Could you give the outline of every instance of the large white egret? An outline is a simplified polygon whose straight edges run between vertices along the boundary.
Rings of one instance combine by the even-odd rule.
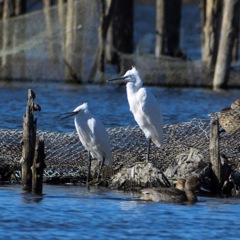
[[[62,118],[63,119],[74,116],[74,121],[77,132],[80,140],[82,144],[88,152],[89,160],[88,168],[87,183],[87,187],[89,184],[91,165],[91,157],[95,158],[101,161],[100,168],[97,178],[99,179],[104,163],[109,166],[112,166],[112,156],[109,138],[107,133],[102,123],[97,119],[93,115],[88,109],[88,103],[83,103],[83,104],[74,109],[72,113],[65,113],[68,115]]]
[[[163,140],[163,119],[161,111],[159,104],[157,100],[151,92],[151,91],[143,87],[143,83],[136,68],[134,66],[132,69],[127,71],[124,76],[108,80],[108,82],[114,81],[123,82],[127,83],[126,86],[128,102],[130,107],[130,111],[133,113],[135,120],[144,133],[147,139],[149,140],[148,145],[147,158],[147,162],[149,161],[149,157],[150,151],[151,141],[158,147],[162,146]]]

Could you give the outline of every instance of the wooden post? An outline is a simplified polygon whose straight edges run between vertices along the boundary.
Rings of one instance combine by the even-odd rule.
[[[213,81],[213,88],[216,89],[222,88],[226,87],[228,80],[230,72],[230,67],[231,63],[232,53],[234,38],[234,26],[235,18],[237,17],[238,13],[238,8],[239,0],[224,0],[223,17],[222,22],[221,33],[221,37],[220,41],[219,48],[215,70]]]
[[[105,0],[100,0],[99,3],[99,18],[98,37],[99,44],[98,49],[98,68],[101,73],[103,73],[105,69],[105,48],[107,32],[110,22],[110,18],[108,22],[107,20],[109,17],[106,13],[106,5]],[[109,9],[112,9],[113,3],[114,0],[112,0]]]
[[[166,25],[165,16],[166,0],[156,0],[156,40],[155,51],[155,55],[156,57],[160,57],[164,53],[166,37]]]
[[[11,1],[7,0],[4,0],[3,3],[3,17],[2,15],[3,20],[5,20],[10,18],[12,14],[11,9],[12,5]]]
[[[211,70],[215,65],[217,57],[218,48],[219,36],[220,20],[222,4],[222,0],[201,0],[201,8],[202,36],[202,61],[207,68],[207,70]]]
[[[108,30],[107,40],[106,53],[106,57],[107,61],[113,64],[119,64],[119,56],[118,52],[123,53],[127,53],[129,54],[133,52],[133,0],[110,1],[108,0],[108,7],[110,7],[110,4],[114,4],[111,22],[111,26]]]
[[[35,94],[30,88],[28,91],[28,101],[26,109],[26,113],[23,117],[23,129],[22,150],[22,157],[20,161],[20,162],[22,166],[22,189],[26,191],[30,192],[32,188],[32,177],[31,166],[33,165],[34,151],[35,153],[36,132],[37,121],[38,120],[34,119],[34,111],[39,111],[41,110],[40,106],[34,103],[35,95]]]
[[[66,22],[65,33],[64,52],[65,73],[65,80],[69,82],[74,81],[72,80],[76,78],[76,75],[72,67],[74,49],[73,51],[73,33],[74,15],[74,2],[73,0],[69,0],[67,3]]]
[[[56,49],[56,45],[54,41],[54,34],[53,30],[54,28],[53,17],[50,11],[51,9],[51,1],[49,0],[44,0],[43,3],[43,9],[45,21],[45,28],[47,33],[48,43],[48,48],[49,58],[51,62],[58,62],[58,49]]]
[[[81,66],[82,66],[80,58],[77,58],[77,54],[76,53],[80,54],[81,53],[82,41],[82,31],[77,30],[78,26],[78,24],[83,24],[84,17],[82,15],[84,14],[79,14],[77,7],[78,1],[70,0],[68,0],[66,4],[67,4],[66,19],[65,35],[64,48],[64,54],[65,74],[65,78],[66,82],[82,83],[81,72]],[[48,16],[51,17],[51,14]],[[55,46],[55,44],[52,45]]]
[[[12,39],[11,38],[11,34],[10,23],[9,19],[11,16],[11,2],[7,0],[4,0],[2,4],[3,4],[3,10],[2,8],[3,13],[2,18],[3,18],[2,25],[2,30],[1,28],[2,36],[1,34],[2,42],[1,40],[2,44],[1,48],[3,53],[4,53],[4,51],[8,49],[10,44],[11,44]],[[7,54],[6,55],[4,54],[0,59],[0,67],[1,69],[0,74],[1,78],[11,80],[12,70],[12,65],[11,56]]]
[[[182,0],[156,0],[156,37],[155,56],[158,57],[163,54],[169,55],[170,56],[177,57],[182,55],[180,48],[180,32],[181,12]]]
[[[221,192],[221,184],[220,186],[221,180],[221,164],[219,146],[219,123],[217,119],[212,119],[210,123],[210,162],[211,160],[213,174],[212,179],[213,183],[212,184],[213,188],[212,191],[217,194],[220,194]]]
[[[18,48],[18,46],[22,44],[23,40],[24,42],[26,38],[27,26],[26,28],[27,21],[26,21],[22,19],[22,20],[15,21],[11,28],[12,35],[12,39],[11,41],[13,46],[11,47],[14,49]],[[27,78],[26,73],[27,75],[26,66],[26,51],[21,51],[17,54],[14,54],[14,52],[11,56],[10,63],[13,62],[19,62],[19,72],[17,77],[20,79],[25,79]],[[28,0],[15,0],[14,8],[14,12],[15,16],[18,16],[22,14],[26,13],[26,1]],[[15,69],[14,64],[13,65],[13,69]]]
[[[111,3],[108,3],[109,5],[107,9],[105,0],[98,0],[99,2],[99,17],[98,38],[98,49],[96,58],[92,67],[88,81],[88,83],[92,83],[96,74],[97,70],[99,70],[100,74],[100,82],[104,83],[104,78],[103,74],[105,70],[105,58],[106,42],[107,32],[109,28],[113,10],[114,2],[115,0],[111,0]]]
[[[61,29],[64,28],[65,17],[64,6],[64,0],[58,0],[58,16],[61,28]]]
[[[182,53],[180,49],[180,32],[181,14],[182,4],[182,0],[167,0],[166,18],[167,28],[167,44],[166,42],[167,50],[167,55],[175,57],[178,57],[182,55]]]
[[[235,19],[234,24],[234,39],[232,55],[232,60],[236,62],[237,62],[237,61],[239,57],[239,31],[240,25],[239,27],[240,23],[240,1],[238,1],[238,3],[237,7],[238,11],[236,13],[236,17],[233,19]]]
[[[14,12],[15,16],[16,16],[26,13],[27,4],[27,0],[15,0]]]
[[[44,150],[44,140],[39,140],[38,136],[36,140],[36,141],[34,158],[32,168],[31,166],[32,174],[32,193],[35,194],[42,194],[42,189],[43,175],[43,171],[46,166],[44,161],[45,157]]]

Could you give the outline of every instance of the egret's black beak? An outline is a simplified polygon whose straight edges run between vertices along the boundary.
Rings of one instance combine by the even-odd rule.
[[[130,76],[121,76],[119,77],[107,80],[107,82],[120,81],[122,81],[129,77]]]
[[[66,115],[62,117],[61,120],[74,116],[79,112],[71,112],[69,113],[64,113],[61,115]]]

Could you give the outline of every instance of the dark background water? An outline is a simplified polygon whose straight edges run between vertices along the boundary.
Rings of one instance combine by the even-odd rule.
[[[47,85],[36,83],[25,84],[15,83],[0,83],[0,94],[1,98],[0,105],[0,129],[22,129],[22,118],[26,108],[28,87],[34,90],[36,94],[35,102],[41,106],[42,110],[40,113],[36,113],[35,116],[38,120],[38,129],[53,131],[73,131],[74,127],[73,120],[69,119],[61,121],[61,114],[67,112],[71,111],[84,102],[88,102],[90,111],[100,119],[106,127],[111,127],[132,125],[136,124],[132,114],[129,110],[127,99],[125,86],[111,85],[85,85],[47,84]],[[163,114],[165,124],[172,124],[190,121],[191,119],[195,118],[210,119],[208,113],[220,111],[223,108],[228,106],[236,99],[240,97],[240,90],[213,91],[209,89],[183,88],[171,88],[149,87],[158,100]]]
[[[182,10],[181,24],[180,35],[180,47],[182,51],[186,53],[188,59],[195,60],[201,60],[201,36],[200,13],[200,7],[196,4],[184,4]],[[155,48],[155,22],[156,16],[155,5],[147,4],[142,5],[140,4],[135,5],[134,20],[134,45],[138,54],[150,53],[154,54]]]

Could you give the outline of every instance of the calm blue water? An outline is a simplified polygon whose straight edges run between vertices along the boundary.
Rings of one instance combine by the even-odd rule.
[[[229,199],[199,198],[199,202],[194,205],[188,205],[146,202],[136,200],[137,195],[129,194],[101,189],[92,188],[89,192],[85,187],[69,186],[54,186],[44,185],[44,196],[35,197],[22,192],[19,185],[10,186],[0,186],[0,197],[1,201],[0,210],[0,223],[1,239],[73,239],[180,239],[239,239],[240,219],[239,220],[240,200]]]
[[[35,102],[41,106],[42,110],[40,113],[36,113],[35,116],[38,120],[38,129],[53,131],[74,131],[74,127],[73,120],[69,119],[62,121],[60,119],[62,113],[71,111],[81,104],[86,101],[89,103],[89,107],[92,113],[100,119],[106,127],[111,127],[132,125],[136,124],[128,106],[125,86],[109,85],[97,86],[99,85],[85,85],[83,86],[75,85],[40,83],[7,83],[0,83],[0,94],[1,98],[0,105],[0,129],[11,129],[22,128],[22,117],[26,110],[27,96],[28,87],[35,91],[36,95]],[[240,97],[240,90],[232,90],[215,92],[208,89],[184,88],[170,88],[150,87],[151,90],[158,100],[163,114],[165,124],[172,124],[189,121],[194,118],[210,119],[208,115],[211,112],[216,112],[230,105],[236,99]]]

